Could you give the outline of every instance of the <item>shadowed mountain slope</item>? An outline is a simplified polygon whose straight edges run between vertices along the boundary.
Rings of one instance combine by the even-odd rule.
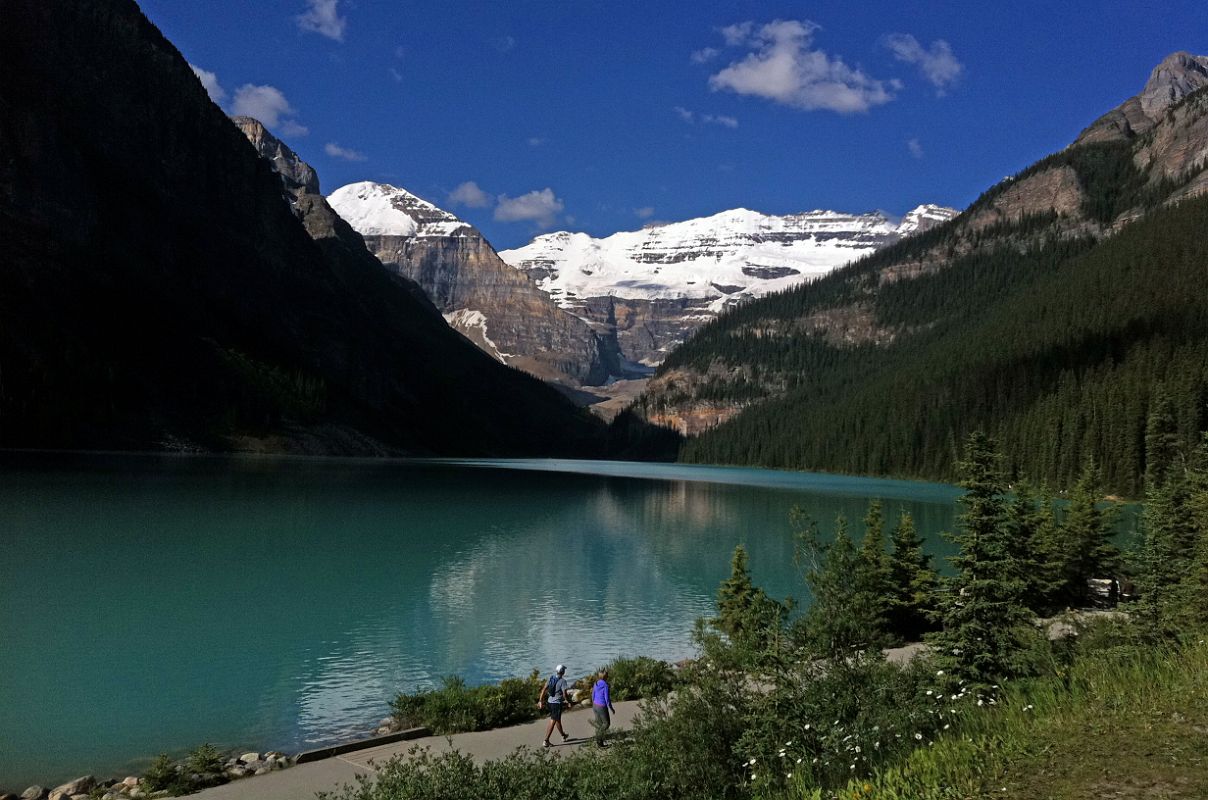
[[[129,0],[0,0],[0,241],[5,251],[0,277],[0,446],[27,447],[257,449],[329,453],[410,452],[453,454],[589,454],[599,448],[602,429],[546,385],[496,363],[452,330],[368,254],[356,233],[326,208],[292,210],[282,195],[282,181],[208,96],[179,53]],[[304,192],[298,206],[315,204]]]

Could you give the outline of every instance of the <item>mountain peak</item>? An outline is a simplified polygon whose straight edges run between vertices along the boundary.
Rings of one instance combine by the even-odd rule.
[[[272,163],[275,170],[280,176],[286,190],[291,194],[319,194],[320,190],[318,176],[314,169],[295,152],[271,133],[263,123],[253,117],[236,115],[229,118],[240,129],[261,156]]]
[[[442,236],[457,235],[462,229],[473,230],[469,225],[452,214],[398,186],[370,181],[362,181],[343,186],[328,195],[328,203],[362,235],[391,236]]]
[[[1208,85],[1208,56],[1197,56],[1184,51],[1178,51],[1167,56],[1155,67],[1141,92],[1099,118],[1083,131],[1075,141],[1074,145],[1132,139],[1152,129],[1160,120],[1167,109],[1188,95]]]
[[[897,233],[902,236],[906,236],[924,231],[943,223],[955,217],[958,213],[955,209],[935,204],[921,204],[908,212],[903,216],[896,229]]]
[[[1167,56],[1153,70],[1142,92],[1138,97],[1143,111],[1149,119],[1156,121],[1165,110],[1189,94],[1208,84],[1208,56],[1196,56],[1184,51],[1178,51]]]

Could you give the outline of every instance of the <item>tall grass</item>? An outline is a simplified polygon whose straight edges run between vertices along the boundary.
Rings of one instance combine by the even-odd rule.
[[[1108,766],[1126,769],[1131,755],[1117,745],[1096,751],[1093,733],[1140,743],[1146,731],[1155,736],[1151,719],[1181,719],[1187,716],[1208,718],[1208,647],[1201,641],[1178,649],[1115,648],[1085,654],[1047,678],[1022,681],[1006,687],[1001,701],[993,708],[969,709],[955,730],[916,750],[899,763],[876,771],[866,779],[852,781],[841,789],[827,791],[798,782],[786,795],[805,800],[948,800],[994,796],[1011,798],[1010,786],[1034,777],[1024,773],[1028,766],[1045,765],[1046,759],[1063,758],[1061,748],[1076,751],[1083,761],[1072,772],[1105,773]],[[1079,743],[1080,732],[1089,738]]]

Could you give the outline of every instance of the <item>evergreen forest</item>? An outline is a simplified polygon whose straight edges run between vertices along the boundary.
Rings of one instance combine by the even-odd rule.
[[[706,382],[698,399],[744,403],[770,394],[769,384],[785,390],[684,445],[683,460],[945,479],[955,477],[960,442],[973,430],[984,430],[1003,443],[1008,477],[1026,474],[1051,485],[1072,486],[1089,458],[1097,463],[1108,491],[1139,497],[1146,468],[1146,425],[1159,424],[1183,447],[1192,447],[1208,424],[1208,258],[1202,244],[1208,225],[1208,198],[1201,197],[1158,208],[1106,239],[1072,235],[1055,213],[979,232],[987,240],[971,242],[950,223],[906,240],[819,281],[733,310],[671,355],[662,371],[685,367],[703,372],[717,362],[735,368],[733,379]],[[836,343],[797,321],[841,304],[867,312],[884,340],[850,345]],[[954,256],[945,268],[868,289],[883,268],[949,248]],[[676,398],[646,398],[648,413],[656,403]]]

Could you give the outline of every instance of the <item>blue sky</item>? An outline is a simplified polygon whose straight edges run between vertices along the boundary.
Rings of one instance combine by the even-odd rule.
[[[1208,5],[1197,2],[903,2],[626,2],[307,0],[142,0],[144,11],[207,78],[227,111],[253,110],[319,171],[325,193],[351,181],[368,179],[398,184],[478,225],[499,249],[521,245],[541,230],[566,228],[602,235],[656,220],[679,220],[741,206],[773,214],[823,208],[856,212],[880,208],[897,215],[924,201],[964,207],[990,184],[1070,142],[1086,124],[1140,89],[1154,64],[1175,49],[1208,54]]]

